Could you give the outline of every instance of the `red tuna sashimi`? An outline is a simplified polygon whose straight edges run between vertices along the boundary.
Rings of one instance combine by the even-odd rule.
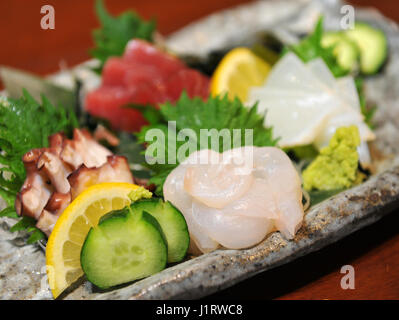
[[[166,84],[166,90],[169,100],[174,102],[179,99],[184,89],[190,98],[197,96],[204,98],[207,98],[209,94],[209,84],[210,80],[197,71],[196,70],[185,68],[187,69],[180,70],[169,79]]]
[[[107,60],[104,66],[102,76],[102,86],[130,86],[131,84],[135,84],[135,82],[132,83],[132,78],[135,81],[141,82],[145,81],[146,82],[160,82],[164,79],[155,66],[149,65],[145,65],[137,63],[129,63],[117,57],[112,57]]]
[[[177,58],[169,54],[162,52],[158,49],[149,43],[141,40],[131,40],[127,45],[126,50],[122,59],[127,62],[131,62],[146,65],[151,65],[157,68],[157,69],[162,76],[167,77],[181,69],[186,68],[186,66]]]
[[[160,104],[168,100],[164,90],[164,86],[156,83],[146,82],[141,82],[129,88],[132,94],[133,103],[143,106],[146,105],[152,105],[156,107]]]
[[[133,102],[133,94],[122,87],[102,87],[90,93],[86,97],[86,108],[89,113],[97,117],[107,119],[111,124],[113,128],[125,131],[132,131],[136,130],[147,123],[144,118],[138,110],[121,107]]]
[[[92,115],[103,118],[108,119],[114,129],[126,131],[138,131],[146,122],[138,110],[125,108],[126,104],[149,105],[157,106],[167,101],[175,102],[185,90],[190,97],[198,96],[206,99],[209,94],[209,78],[194,70],[188,68],[176,58],[157,49],[147,42],[140,40],[134,40],[129,42],[123,57],[111,57],[106,63],[103,70],[101,87],[87,95],[85,105],[86,110]]]
[[[110,57],[106,62],[103,68],[102,75],[102,86],[125,86],[125,79],[127,72],[130,68],[130,65],[121,59],[117,57]]]

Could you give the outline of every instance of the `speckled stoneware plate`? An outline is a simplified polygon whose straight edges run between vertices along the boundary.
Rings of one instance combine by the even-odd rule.
[[[293,241],[287,241],[277,232],[270,235],[258,246],[245,250],[219,250],[184,262],[169,268],[153,276],[112,291],[102,292],[96,291],[89,283],[84,281],[62,296],[66,299],[159,299],[198,298],[230,286],[252,276],[291,261],[301,256],[321,248],[363,227],[376,221],[399,206],[399,34],[397,25],[390,21],[374,10],[356,9],[356,19],[374,24],[386,32],[389,42],[389,59],[382,73],[366,80],[367,98],[378,103],[378,110],[375,117],[377,125],[375,132],[378,138],[372,146],[373,154],[379,156],[374,159],[376,174],[363,184],[335,196],[313,207],[307,212],[303,226]],[[335,29],[339,26],[340,10],[343,3],[335,0],[318,1],[301,0],[299,1],[262,1],[220,12],[212,15],[179,31],[167,39],[167,46],[181,54],[205,55],[211,50],[246,43],[259,31],[270,30],[286,42],[295,41],[299,35],[311,30],[319,14],[324,13],[326,28]],[[24,235],[11,233],[7,230],[15,222],[4,217],[0,222],[0,299],[52,299],[45,275],[45,257],[43,251],[36,245],[24,245]],[[90,85],[94,85],[84,66],[74,70]],[[68,85],[68,73],[51,78],[62,84]]]

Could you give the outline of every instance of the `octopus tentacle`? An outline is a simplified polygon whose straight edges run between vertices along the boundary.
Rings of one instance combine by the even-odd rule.
[[[49,148],[34,149],[26,153],[22,159],[27,173],[26,179],[16,198],[15,207],[18,214],[38,219],[36,226],[46,234],[50,234],[58,218],[69,204],[85,189],[91,185],[103,182],[122,182],[133,183],[134,179],[129,167],[128,161],[125,157],[113,155],[111,151],[98,143],[86,129],[74,129],[73,139],[68,139],[62,132],[54,134],[49,137]]]

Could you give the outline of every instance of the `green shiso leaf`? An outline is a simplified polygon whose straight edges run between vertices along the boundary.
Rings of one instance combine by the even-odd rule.
[[[25,89],[22,97],[18,99],[0,97],[0,195],[6,202],[8,207],[1,212],[0,216],[16,217],[14,206],[16,195],[19,192],[26,177],[26,173],[22,160],[23,155],[31,149],[48,147],[48,137],[53,134],[62,131],[69,136],[78,124],[75,114],[70,110],[53,106],[46,97],[42,95],[42,102],[40,105]],[[21,230],[22,226],[26,229],[33,228],[32,225],[27,225],[25,220],[22,219],[12,230]],[[38,237],[37,232],[34,238]]]
[[[102,69],[104,64],[109,57],[114,56],[121,56],[125,49],[127,43],[132,39],[136,38],[146,40],[152,42],[153,38],[153,34],[156,28],[156,24],[154,20],[148,21],[143,20],[134,11],[127,11],[116,17],[111,16],[106,9],[102,0],[97,0],[95,8],[96,8],[96,14],[101,24],[101,28],[97,29],[93,31],[93,36],[95,44],[95,48],[91,50],[91,55],[99,60],[101,64],[98,70],[99,73]]]
[[[204,142],[199,139],[201,135],[200,130],[228,130],[232,138],[233,136],[233,129],[240,129],[241,141],[241,145],[245,145],[245,129],[253,130],[253,140],[251,144],[255,146],[272,146],[276,145],[277,140],[273,138],[272,129],[264,126],[264,117],[257,112],[257,103],[251,107],[245,107],[239,99],[229,100],[227,95],[223,96],[210,97],[207,101],[197,98],[189,98],[184,91],[182,95],[176,104],[167,103],[163,104],[160,108],[158,117],[159,121],[143,128],[137,135],[140,142],[146,145],[151,145],[145,138],[150,129],[158,129],[164,134],[165,138],[164,150],[158,149],[159,153],[154,156],[157,163],[150,165],[146,163],[145,165],[152,170],[153,174],[150,182],[157,186],[156,192],[158,195],[162,194],[163,183],[168,175],[180,163],[173,164],[169,163],[169,153],[176,155],[176,151],[184,144],[188,147],[184,156],[189,157],[190,150],[215,149],[211,144],[211,138]],[[176,141],[176,150],[173,150],[173,144],[169,144],[169,139],[173,139],[181,129],[190,129],[192,135],[184,141]],[[219,142],[215,151],[221,152],[225,147],[225,150],[233,148],[233,138],[230,144],[225,146]],[[168,126],[168,122],[172,122],[173,125]],[[164,156],[164,164],[161,163]]]
[[[309,35],[301,40],[298,44],[285,47],[284,52],[291,51],[293,52],[300,58],[305,62],[311,61],[316,58],[322,58],[336,78],[348,74],[348,71],[339,66],[336,57],[333,52],[333,47],[326,48],[322,46],[321,41],[324,30],[323,29],[323,17],[320,17],[313,32]]]

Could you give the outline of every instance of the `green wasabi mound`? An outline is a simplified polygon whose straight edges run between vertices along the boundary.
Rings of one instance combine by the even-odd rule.
[[[314,190],[327,190],[346,189],[358,183],[362,179],[361,175],[358,171],[358,155],[357,148],[360,144],[360,138],[358,128],[354,126],[338,128],[331,139],[328,146],[321,149],[320,153],[316,158],[303,172],[304,188],[309,191]]]

